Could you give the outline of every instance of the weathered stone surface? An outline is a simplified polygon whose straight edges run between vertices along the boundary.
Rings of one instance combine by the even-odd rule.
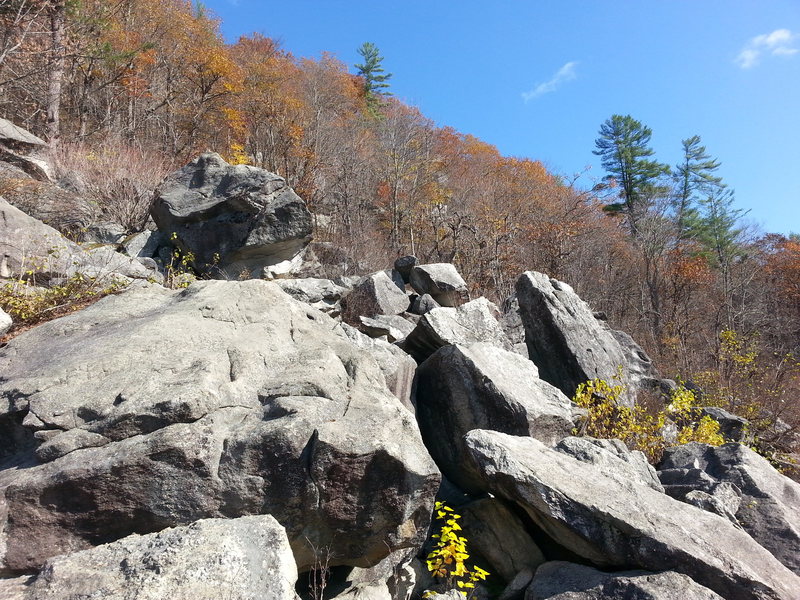
[[[128,277],[146,279],[155,275],[147,269],[137,261],[116,252],[112,248],[104,247],[85,249],[63,237],[60,233],[51,227],[29,216],[0,198],[0,277],[8,277],[34,269],[40,281],[46,281],[50,278],[69,276],[79,273],[94,277],[99,277],[115,273]]]
[[[342,317],[347,323],[358,325],[360,316],[373,317],[377,315],[397,315],[406,311],[409,307],[410,301],[404,290],[383,270],[368,276],[348,294],[342,300]]]
[[[752,434],[748,432],[750,424],[748,420],[733,414],[719,407],[704,407],[702,410],[702,416],[709,416],[719,423],[720,427],[720,434],[724,437],[726,441],[745,442],[747,438],[752,439]]]
[[[84,228],[92,223],[96,215],[96,208],[81,194],[67,190],[32,172],[26,159],[25,164],[15,161],[22,169],[2,159],[10,159],[8,155],[3,156],[0,151],[0,187],[3,197],[11,204],[31,217],[41,221],[63,233],[79,239]]]
[[[420,295],[428,294],[443,307],[455,307],[465,302],[468,298],[468,289],[463,279],[451,263],[435,263],[431,264],[414,266],[411,270],[410,283],[413,289]]]
[[[372,318],[364,317],[360,317],[360,330],[371,337],[375,338],[386,337],[388,342],[395,342],[403,339],[409,335],[414,329],[416,325],[403,317],[398,315],[377,315]]]
[[[290,298],[273,283],[252,280],[244,282],[203,281],[179,292],[148,285],[103,299],[87,309],[27,331],[0,350],[0,420],[48,436],[47,443],[54,446],[77,429],[106,437],[108,444],[74,450],[47,463],[23,469],[0,469],[0,563],[13,571],[35,568],[50,556],[206,518],[271,513],[286,527],[300,569],[313,565],[313,546],[329,548],[337,564],[370,566],[394,549],[418,546],[424,539],[440,475],[423,445],[413,416],[387,389],[383,373],[369,353],[356,347],[331,318]],[[23,436],[3,449],[9,461],[20,461],[29,448]]]
[[[275,283],[296,300],[309,304],[315,308],[334,316],[340,312],[339,302],[349,289],[338,285],[329,279],[313,278],[276,279]]]
[[[465,441],[473,467],[483,475],[486,489],[495,495],[519,503],[538,526],[560,545],[602,568],[613,569],[637,568],[652,571],[674,570],[688,576],[728,600],[773,599],[790,600],[800,587],[800,579],[746,534],[721,517],[679,502],[638,482],[606,476],[595,467],[553,450],[533,438],[515,437],[496,432],[475,430],[469,433]]]
[[[429,294],[425,294],[419,295],[413,298],[409,312],[418,315],[423,315],[440,306]]]
[[[526,590],[530,583],[534,575],[533,571],[529,569],[525,569],[517,573],[504,589],[498,600],[523,600]]]
[[[169,529],[143,536],[132,535],[112,543],[49,560],[30,589],[29,600],[76,600],[86,598],[102,598],[106,600],[155,600],[174,599],[215,600],[225,598],[233,600],[288,600],[295,598],[294,585],[297,578],[297,570],[285,531],[273,517],[267,515],[225,519],[200,520],[188,526]]]
[[[800,484],[779,473],[762,457],[746,446],[736,443],[730,443],[717,447],[694,443],[690,443],[667,450],[659,467],[666,469],[699,469],[715,482],[734,484],[741,492],[741,501],[735,513],[736,518],[745,531],[795,573],[800,574]]]
[[[168,238],[158,231],[152,231],[146,230],[129,236],[120,243],[126,255],[133,257],[140,257],[153,258],[158,256],[159,247],[170,244]]]
[[[4,335],[12,326],[13,324],[12,318],[4,311],[0,307],[0,336]]]
[[[455,345],[443,347],[418,367],[414,400],[421,432],[430,453],[445,476],[465,491],[478,491],[483,481],[467,468],[463,438],[472,429],[487,429],[515,435],[534,436],[550,446],[571,433],[572,427],[570,402],[559,390],[539,379],[535,365],[525,358],[487,343],[478,343],[467,346]]]
[[[634,403],[636,388],[641,379],[643,359],[631,362],[626,352],[606,325],[596,319],[588,305],[580,299],[570,286],[538,272],[526,272],[517,280],[516,291],[520,316],[524,325],[529,356],[539,369],[542,378],[562,390],[567,396],[572,397],[578,386],[588,380],[598,378],[610,381],[617,375],[621,366],[623,373],[622,382],[629,388],[619,400],[629,406]]]
[[[365,583],[355,585],[340,594],[336,595],[332,600],[394,600],[386,583]]]
[[[487,342],[509,351],[511,347],[496,317],[496,307],[489,301],[482,297],[455,308],[445,307],[434,309],[423,315],[415,328],[401,344],[404,350],[421,363],[441,347],[454,344],[468,345],[477,342]]]
[[[399,274],[405,284],[410,283],[411,271],[417,264],[417,257],[409,255],[397,258],[394,263],[394,270]]]
[[[488,563],[490,572],[494,577],[499,577],[507,582],[511,582],[519,572],[524,570],[533,571],[546,560],[540,549],[526,532],[524,524],[501,500],[493,498],[483,498],[460,507],[458,511],[462,516],[461,524],[464,534],[469,543],[469,551],[472,556],[478,555]]]
[[[610,477],[617,477],[638,482],[664,494],[664,489],[654,468],[650,465],[642,452],[629,450],[622,441],[614,439],[599,439],[587,437],[567,437],[559,442],[555,449],[585,463],[592,464],[604,474]]]
[[[265,270],[284,271],[279,265],[293,263],[311,239],[312,217],[305,204],[280,176],[252,166],[227,164],[217,153],[205,153],[168,177],[156,191],[151,213],[160,230],[168,236],[175,234],[174,244],[194,256],[193,266],[214,275],[218,270],[227,277],[237,278],[244,272],[253,277],[262,277]]]
[[[519,303],[515,295],[513,295],[505,300],[502,306],[502,314],[500,318],[500,322],[507,337],[512,345],[512,350],[528,358],[529,358],[528,349],[525,340],[525,330],[520,313]]]
[[[587,566],[565,562],[553,561],[543,565],[537,571],[525,595],[525,600],[696,600],[724,600],[721,596],[694,581],[685,575],[674,572],[655,573],[643,571],[628,571],[613,573],[602,572]]]

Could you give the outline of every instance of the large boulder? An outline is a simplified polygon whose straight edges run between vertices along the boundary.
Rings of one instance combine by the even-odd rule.
[[[411,268],[409,280],[411,287],[421,296],[428,293],[439,305],[446,307],[455,307],[466,301],[469,295],[466,283],[453,265],[449,263],[433,263],[435,264],[418,265]]]
[[[29,271],[34,271],[37,282],[45,282],[53,278],[69,277],[78,273],[93,277],[101,277],[116,274],[130,278],[149,279],[157,275],[145,267],[141,263],[115,251],[112,247],[105,246],[86,248],[68,240],[53,228],[29,216],[0,197],[0,277],[19,276]]]
[[[379,271],[368,276],[342,299],[342,318],[347,322],[354,325],[358,325],[360,316],[371,317],[378,315],[397,315],[408,310],[411,301],[401,286],[402,282],[395,281],[390,275],[383,271]]]
[[[724,600],[720,595],[694,581],[685,575],[670,571],[658,573],[643,571],[625,571],[613,573],[602,572],[587,566],[554,560],[543,565],[537,571],[525,595],[525,600],[641,600]]]
[[[254,280],[242,282],[203,281],[177,292],[154,286],[136,288],[103,300],[82,311],[26,331],[0,350],[0,421],[10,433],[3,441],[7,465],[26,464],[29,469],[0,468],[0,567],[19,572],[38,567],[51,556],[119,539],[132,533],[148,533],[201,519],[270,513],[285,527],[300,570],[315,564],[315,548],[331,552],[332,564],[363,566],[373,564],[394,549],[419,546],[424,540],[440,476],[421,441],[414,417],[387,388],[385,376],[370,354],[354,345],[331,318],[286,296],[274,283]],[[31,437],[41,444],[31,455]]]
[[[519,504],[539,528],[564,548],[603,569],[642,569],[650,571],[678,571],[728,600],[793,599],[800,588],[800,579],[745,533],[721,517],[682,503],[639,482],[621,477],[610,477],[595,467],[549,448],[531,437],[515,437],[496,432],[476,430],[467,434],[465,442],[473,468],[483,475],[486,491]]]
[[[10,329],[13,324],[12,318],[0,307],[0,336],[2,336]]]
[[[525,339],[530,358],[538,367],[542,378],[557,387],[569,397],[573,396],[578,386],[588,380],[599,378],[610,382],[619,376],[627,389],[620,399],[621,403],[632,406],[635,401],[637,388],[651,382],[655,374],[648,358],[629,337],[619,336],[626,343],[624,347],[609,328],[595,317],[591,309],[568,285],[540,273],[531,271],[523,274],[516,283],[516,295],[519,306],[519,315],[525,328]]]
[[[303,250],[311,240],[312,216],[302,199],[277,175],[252,166],[227,164],[217,153],[205,153],[181,169],[169,175],[157,189],[150,212],[160,230],[169,236],[180,249],[192,255],[194,268],[211,274],[235,278],[242,276],[258,278],[287,272],[301,264]]]
[[[435,308],[423,315],[412,332],[402,342],[403,349],[421,363],[440,348],[448,345],[457,344],[467,345],[478,342],[486,342],[510,351],[511,346],[496,316],[497,311],[495,305],[482,297],[455,308],[449,307]]]
[[[800,576],[800,485],[774,469],[767,460],[746,446],[736,443],[730,443],[717,447],[696,443],[692,443],[668,449],[658,467],[674,474],[676,469],[686,469],[685,484],[702,492],[711,492],[711,496],[719,496],[721,484],[734,485],[740,493],[740,498],[733,497],[728,503],[722,502],[723,507],[732,507],[736,519],[751,536],[789,568]],[[695,469],[707,475],[700,480],[709,480],[714,483],[711,491],[706,485],[691,484],[692,479],[697,480]]]
[[[573,427],[570,401],[558,389],[539,379],[535,365],[522,356],[486,343],[476,343],[468,346],[452,345],[441,348],[418,367],[414,399],[421,431],[427,447],[445,476],[465,491],[479,491],[482,480],[469,470],[465,458],[464,436],[473,429],[487,429],[515,435],[534,436],[551,446],[570,433]]]
[[[201,520],[187,526],[169,529],[143,536],[132,535],[115,542],[48,560],[30,588],[27,598],[31,600],[66,600],[82,598],[102,598],[106,600],[160,600],[169,599],[215,600],[223,598],[234,600],[289,600],[295,597],[294,586],[297,579],[297,570],[285,531],[271,515],[224,519]]]

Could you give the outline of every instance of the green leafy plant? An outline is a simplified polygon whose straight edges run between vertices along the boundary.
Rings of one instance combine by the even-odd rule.
[[[432,536],[437,542],[434,548],[427,557],[426,562],[427,568],[433,575],[444,583],[448,589],[457,589],[465,597],[471,596],[477,582],[485,579],[490,573],[475,565],[468,567],[466,561],[469,557],[466,547],[467,539],[457,533],[462,530],[458,522],[461,516],[455,513],[453,509],[441,502],[435,502],[435,519],[441,522],[439,533]]]

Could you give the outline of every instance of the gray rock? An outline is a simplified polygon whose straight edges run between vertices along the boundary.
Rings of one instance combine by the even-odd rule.
[[[417,315],[423,315],[440,306],[429,294],[424,294],[422,295],[417,295],[412,301],[409,311],[410,312]]]
[[[414,417],[387,388],[383,373],[370,353],[355,346],[330,317],[292,299],[273,283],[253,280],[242,282],[202,281],[180,292],[148,285],[111,296],[79,312],[28,330],[0,350],[0,422],[22,424],[22,430],[69,432],[77,428],[109,439],[102,447],[76,449],[49,462],[23,469],[0,469],[0,565],[15,573],[38,567],[51,556],[122,538],[132,533],[146,533],[202,519],[270,513],[285,526],[300,570],[314,564],[314,547],[330,549],[336,564],[359,566],[374,564],[394,549],[419,547],[424,539],[440,477],[421,440]],[[30,445],[23,438],[3,442],[9,461],[23,462]]]
[[[701,416],[709,416],[720,424],[720,434],[724,437],[726,441],[741,442],[743,443],[752,439],[752,433],[750,433],[750,424],[748,420],[733,414],[719,407],[703,407],[701,410]]]
[[[306,303],[332,316],[337,316],[341,312],[340,299],[348,292],[347,288],[338,285],[331,280],[318,278],[302,278],[298,279],[276,279],[275,282],[288,294],[298,301]]]
[[[97,223],[88,227],[85,235],[84,242],[91,244],[103,244],[116,245],[121,243],[126,237],[128,233],[123,226],[117,223]]]
[[[4,600],[32,600],[30,584],[34,581],[35,576],[25,576],[10,578],[4,578],[0,575],[0,597]]]
[[[614,573],[602,572],[587,566],[565,562],[556,561],[547,563],[540,567],[526,593],[525,600],[676,600],[724,600],[721,596],[706,587],[700,585],[685,575],[670,571],[658,573],[643,571],[626,571]]]
[[[570,402],[559,390],[539,379],[535,366],[525,358],[487,343],[477,343],[468,346],[454,345],[443,347],[418,367],[414,399],[421,431],[427,447],[443,474],[460,488],[468,492],[479,490],[482,480],[466,468],[464,437],[471,429],[487,429],[515,435],[534,436],[550,446],[572,432]]]
[[[394,269],[401,277],[404,283],[406,284],[410,283],[411,271],[417,264],[417,257],[409,255],[397,258],[394,263]]]
[[[455,308],[445,307],[434,309],[422,316],[414,330],[408,335],[401,345],[420,364],[441,347],[454,344],[467,345],[478,342],[487,342],[509,351],[511,347],[496,317],[496,306],[482,297]]]
[[[652,571],[672,570],[684,574],[729,600],[772,599],[790,599],[800,587],[800,579],[746,534],[721,517],[679,502],[640,483],[619,477],[607,477],[595,467],[548,448],[534,438],[516,437],[496,432],[475,430],[469,433],[465,441],[473,467],[483,475],[486,489],[495,495],[518,503],[544,532],[563,547],[604,569],[637,568]]]
[[[517,280],[516,293],[519,304],[519,313],[524,325],[526,342],[531,360],[536,363],[542,378],[562,390],[567,396],[572,397],[580,384],[592,379],[598,378],[611,382],[622,368],[622,383],[628,387],[627,391],[620,399],[621,403],[631,407],[635,401],[636,388],[641,380],[643,359],[631,362],[629,349],[625,350],[606,325],[595,318],[590,308],[568,285],[537,272],[526,272]]]
[[[0,141],[8,143],[18,143],[27,146],[47,146],[46,142],[40,138],[34,135],[25,129],[16,125],[6,119],[0,118]]]
[[[1,336],[8,332],[13,325],[13,321],[11,317],[4,311],[0,307],[0,336]]]
[[[638,482],[664,494],[664,489],[654,468],[650,465],[642,452],[629,450],[623,442],[616,439],[599,439],[587,437],[567,437],[559,442],[555,449],[576,459],[594,466],[609,477],[617,477]]]
[[[295,598],[294,587],[297,577],[297,570],[285,531],[273,517],[266,515],[226,519],[201,520],[189,525],[142,536],[132,535],[115,542],[48,560],[30,590],[30,600],[76,600],[86,598],[102,598],[106,600],[160,600],[169,599],[217,600],[223,598],[242,600],[284,600]]]
[[[455,307],[465,302],[468,298],[468,290],[465,282],[452,264],[448,263],[434,263],[436,264],[418,265],[412,268],[409,282],[414,290],[420,295],[428,294],[443,307]]]
[[[360,316],[371,317],[378,315],[397,315],[406,311],[409,307],[410,301],[404,290],[385,272],[381,271],[372,274],[363,279],[353,290],[342,299],[342,319],[353,325],[358,325]]]
[[[361,583],[353,586],[341,593],[333,597],[333,600],[394,600],[386,583]]]
[[[415,325],[403,317],[398,315],[377,315],[372,318],[364,317],[360,317],[360,325],[359,329],[364,333],[374,338],[385,336],[390,343],[402,340],[414,330]]]
[[[481,557],[489,564],[489,571],[493,577],[498,577],[507,582],[511,582],[520,571],[533,571],[546,560],[540,549],[527,533],[522,522],[501,500],[493,498],[484,498],[459,507],[458,511],[462,516],[461,524],[464,535],[468,541],[468,549],[474,561],[475,554]]]
[[[48,439],[36,449],[36,455],[39,460],[43,462],[49,462],[76,450],[84,448],[97,447],[107,444],[110,440],[102,435],[81,429],[77,428],[58,433],[54,430],[48,430],[47,433],[55,433],[53,437],[48,436]],[[30,417],[34,413],[28,413]]]
[[[659,466],[664,469],[698,469],[714,482],[734,484],[741,492],[741,500],[735,515],[737,520],[752,537],[795,573],[800,574],[800,484],[779,473],[762,457],[742,444],[730,443],[717,447],[694,443],[667,449]],[[701,491],[709,491],[696,486]]]
[[[528,349],[525,340],[525,329],[520,315],[519,302],[514,294],[503,303],[503,310],[500,322],[507,337],[512,345],[512,350],[529,359]]]
[[[124,251],[128,256],[135,257],[139,257],[154,258],[158,256],[159,248],[163,246],[170,245],[168,238],[158,231],[145,230],[129,236],[122,241],[121,245]]]
[[[735,516],[737,510],[741,503],[741,493],[734,485],[724,482],[715,487],[713,495],[703,491],[695,490],[685,494],[681,500],[704,510],[717,514],[726,518],[737,527],[741,527]]]
[[[528,569],[524,569],[516,574],[504,589],[498,599],[499,600],[523,600],[526,591],[534,575],[534,572]]]
[[[156,191],[151,213],[160,231],[169,236],[175,235],[174,242],[181,250],[194,256],[193,266],[201,271],[208,271],[214,276],[218,270],[226,277],[236,278],[245,273],[251,277],[262,277],[265,269],[280,272],[301,261],[302,251],[311,239],[312,217],[305,204],[280,176],[252,166],[227,164],[217,153],[205,153],[168,177]]]

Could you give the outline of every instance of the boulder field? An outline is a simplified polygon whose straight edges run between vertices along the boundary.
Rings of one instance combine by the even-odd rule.
[[[693,444],[671,448],[657,467],[619,441],[575,436],[583,412],[570,399],[580,382],[620,375],[628,391],[619,401],[633,407],[639,391],[669,388],[636,342],[597,319],[569,285],[533,271],[522,274],[504,312],[485,298],[475,298],[452,264],[421,264],[407,255],[386,271],[332,280],[309,275],[307,251],[312,221],[304,202],[277,176],[255,168],[230,165],[208,153],[166,179],[152,203],[160,240],[192,255],[201,278],[184,288],[169,289],[150,273],[160,246],[138,260],[108,247],[103,259],[0,200],[0,253],[5,277],[15,277],[31,253],[41,256],[49,276],[104,270],[129,285],[86,308],[14,335],[0,347],[0,598],[11,600],[301,599],[404,600],[465,597],[430,576],[425,560],[437,541],[429,538],[437,500],[457,511],[472,564],[490,573],[471,593],[479,599],[540,600],[800,600],[800,487],[736,441],[717,447]],[[14,253],[24,239],[28,254]]]

